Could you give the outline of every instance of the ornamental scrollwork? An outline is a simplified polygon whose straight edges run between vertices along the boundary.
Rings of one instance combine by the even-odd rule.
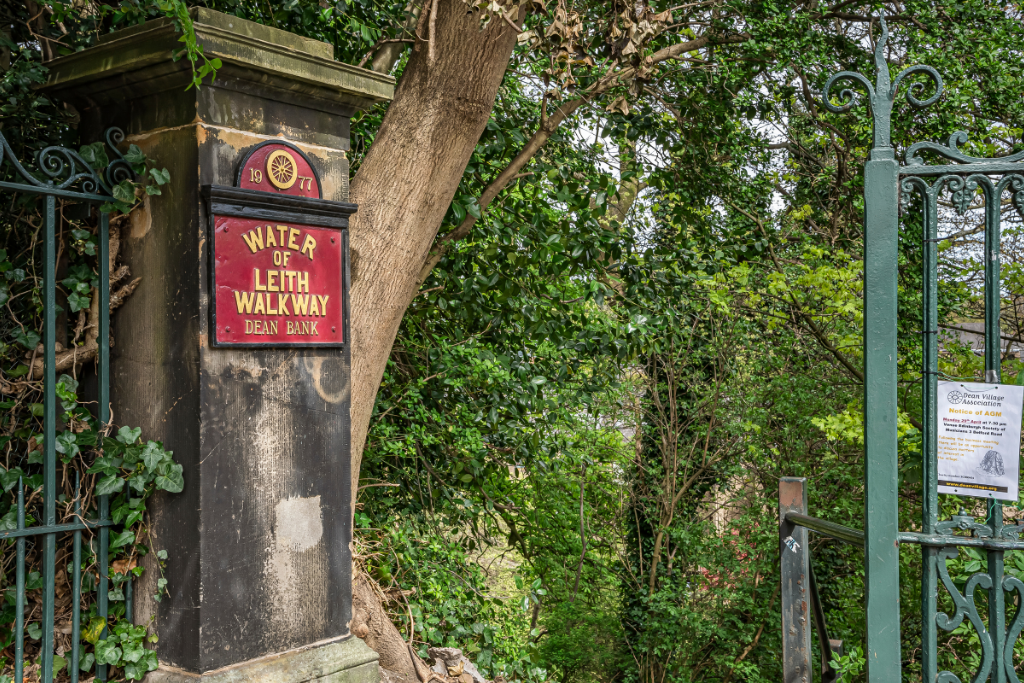
[[[970,156],[960,150],[960,146],[968,142],[969,138],[968,133],[964,131],[957,131],[950,135],[946,145],[938,143],[926,141],[916,143],[910,146],[906,153],[906,163],[911,166],[916,165],[923,165],[924,161],[919,154],[923,151],[933,152],[949,160],[961,163],[1013,163],[1024,160],[1024,151],[1015,154],[1001,157],[987,158]]]
[[[994,657],[993,650],[992,637],[978,612],[974,596],[975,590],[979,587],[987,591],[991,590],[993,584],[992,577],[987,573],[978,572],[971,575],[965,583],[963,593],[959,591],[948,573],[947,561],[958,557],[959,551],[957,547],[947,546],[938,551],[937,569],[942,582],[954,604],[954,611],[950,615],[940,612],[935,615],[936,626],[946,631],[954,631],[967,618],[977,633],[982,647],[982,662],[972,681],[976,683],[987,680],[990,674]],[[937,683],[961,683],[960,679],[950,671],[938,672]]]
[[[76,151],[58,146],[49,146],[40,151],[36,157],[37,165],[45,178],[40,178],[24,167],[15,154],[5,137],[0,132],[0,165],[9,163],[23,183],[39,189],[66,190],[77,184],[79,192],[112,197],[112,188],[124,180],[133,180],[136,175],[117,147],[124,139],[124,132],[114,126],[105,132],[105,140],[113,159],[104,169],[95,169]]]
[[[927,65],[915,65],[901,71],[894,80],[890,80],[889,68],[884,54],[889,34],[884,15],[880,15],[881,35],[876,45],[874,56],[876,71],[876,80],[874,85],[862,74],[851,71],[842,71],[829,78],[822,91],[822,100],[825,107],[833,113],[841,113],[849,110],[855,101],[855,92],[849,88],[844,88],[837,93],[838,104],[832,104],[832,90],[836,83],[843,81],[859,83],[867,92],[872,112],[874,128],[874,148],[890,148],[890,121],[892,108],[900,84],[908,77],[918,74],[926,75],[934,87],[934,92],[929,97],[923,97],[927,84],[919,81],[911,84],[904,95],[907,101],[913,108],[924,108],[938,101],[943,91],[943,79],[937,70]]]
[[[976,522],[974,517],[962,513],[959,515],[955,515],[948,521],[939,522],[936,527],[937,533],[951,535],[953,531],[972,531],[976,537],[983,538],[988,538],[992,536],[992,529],[987,525]]]

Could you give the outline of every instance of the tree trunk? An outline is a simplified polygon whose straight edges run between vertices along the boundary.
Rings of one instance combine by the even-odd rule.
[[[419,272],[492,110],[495,97],[516,42],[516,31],[506,22],[496,18],[481,32],[479,16],[459,0],[438,0],[433,51],[421,42],[414,51],[376,138],[351,185],[351,200],[361,206],[351,221],[351,237],[355,260],[351,297],[353,354],[351,418],[352,422],[352,485],[356,492],[363,448],[375,397],[402,317],[419,288]]]
[[[517,32],[505,21],[494,17],[486,30],[480,31],[480,16],[459,0],[435,0],[424,5],[423,12],[431,12],[429,33],[422,31],[419,38],[431,37],[433,45],[417,43],[378,133],[351,186],[351,199],[361,207],[350,223],[353,255],[351,327],[353,347],[351,414],[352,492],[357,492],[363,450],[375,397],[403,315],[420,287],[420,271],[494,105],[496,94],[516,43]],[[372,627],[364,636],[368,644],[382,656],[381,664],[407,675],[417,674],[412,658],[401,655],[408,650],[401,634],[391,626],[375,593],[357,581],[354,596],[364,623]]]

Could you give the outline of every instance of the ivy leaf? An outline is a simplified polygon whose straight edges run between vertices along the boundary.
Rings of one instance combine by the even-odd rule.
[[[119,492],[123,487],[123,482],[116,474],[112,474],[101,479],[96,486],[95,495],[101,496]]]
[[[106,664],[117,665],[121,659],[122,651],[117,645],[115,639],[113,637],[96,642],[96,662],[100,664]]]
[[[93,170],[101,170],[107,167],[109,162],[105,146],[103,142],[96,142],[91,144],[80,147],[79,152],[80,156],[91,166]]]
[[[67,299],[72,312],[77,312],[88,309],[91,303],[91,297],[74,292],[69,294]]]
[[[134,663],[140,661],[145,654],[146,650],[139,642],[133,642],[132,640],[128,640],[123,645],[123,653],[122,657],[125,662],[130,662]]]
[[[110,548],[113,550],[122,546],[128,546],[135,543],[135,534],[131,531],[126,530],[119,533],[115,533],[114,538],[112,538]]]
[[[119,429],[116,437],[117,441],[128,445],[133,444],[138,440],[141,433],[141,428],[132,428],[124,426]]]
[[[34,350],[40,342],[40,335],[33,330],[18,331],[14,337],[15,341],[23,347],[29,350]]]
[[[158,488],[173,493],[178,493],[182,491],[184,486],[184,482],[182,472],[182,465],[178,464],[174,464],[169,469],[167,474],[156,478],[155,483]]]
[[[142,460],[148,470],[155,470],[157,466],[164,458],[165,453],[159,444],[153,441],[149,441],[144,448],[142,455]]]
[[[135,186],[130,180],[123,180],[112,188],[112,193],[114,198],[119,201],[127,204],[131,204],[135,202]]]
[[[131,477],[128,480],[130,487],[141,494],[144,490],[147,483],[147,477],[142,474],[138,474]],[[130,526],[130,523],[126,523],[126,526]],[[141,512],[139,516],[141,517]]]
[[[124,160],[133,165],[143,163],[146,161],[146,156],[138,146],[134,144],[130,144],[128,151],[124,155]]]
[[[158,662],[156,652],[142,648],[143,652],[138,661],[126,663],[124,668],[125,676],[130,679],[135,680],[139,680],[145,677],[146,673],[158,669]]]
[[[77,435],[72,432],[63,432],[56,437],[55,444],[55,450],[60,453],[66,455],[71,458],[78,454],[80,450],[77,444]]]
[[[4,492],[9,491],[14,488],[20,478],[24,476],[23,470],[19,467],[13,467],[0,475],[0,484],[2,484]]]
[[[42,633],[42,629],[39,623],[31,623],[26,627],[26,631],[30,638],[34,640],[40,640]]]
[[[84,640],[95,645],[98,641],[103,631],[107,624],[105,619],[94,615],[87,625],[82,628],[82,636]]]
[[[166,168],[162,169],[151,168],[149,172],[154,181],[161,186],[167,184],[170,180],[170,176],[169,172]]]
[[[5,531],[13,530],[17,529],[17,509],[11,509],[2,517],[0,517],[0,530]]]

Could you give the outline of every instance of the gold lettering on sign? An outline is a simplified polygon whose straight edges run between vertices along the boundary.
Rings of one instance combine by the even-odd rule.
[[[254,293],[234,291],[234,295],[236,303],[237,312],[240,314],[245,313],[251,313],[255,297]]]
[[[316,247],[316,242],[308,233],[305,237],[300,253],[308,253],[309,260],[313,261],[313,252]]]
[[[243,234],[243,238],[253,254],[258,251],[263,249],[264,247],[262,234],[258,228],[256,230]]]
[[[266,249],[273,250],[264,263],[277,267],[253,268],[251,291],[232,291],[238,315],[324,318],[328,316],[328,305],[333,296],[310,293],[310,272],[302,269],[293,270],[288,268],[290,256],[301,253],[313,262],[317,246],[317,239],[303,229],[282,225],[268,225],[264,224],[241,233],[243,242],[237,246],[254,254]],[[319,336],[318,320],[283,320],[284,328],[279,327],[281,321],[243,318],[245,335],[277,335],[280,328],[288,335],[310,337]],[[311,178],[298,178],[301,188],[310,187]]]

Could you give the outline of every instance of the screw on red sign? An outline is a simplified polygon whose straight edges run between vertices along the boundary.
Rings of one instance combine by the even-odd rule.
[[[317,175],[301,153],[286,144],[268,144],[257,148],[244,162],[239,177],[239,187],[249,189],[301,197],[321,198],[321,190]]]
[[[283,224],[248,218],[216,216],[214,233],[216,337],[217,344],[274,345],[327,345],[343,343],[343,255],[341,242],[330,239],[338,234],[336,229],[298,224]]]

